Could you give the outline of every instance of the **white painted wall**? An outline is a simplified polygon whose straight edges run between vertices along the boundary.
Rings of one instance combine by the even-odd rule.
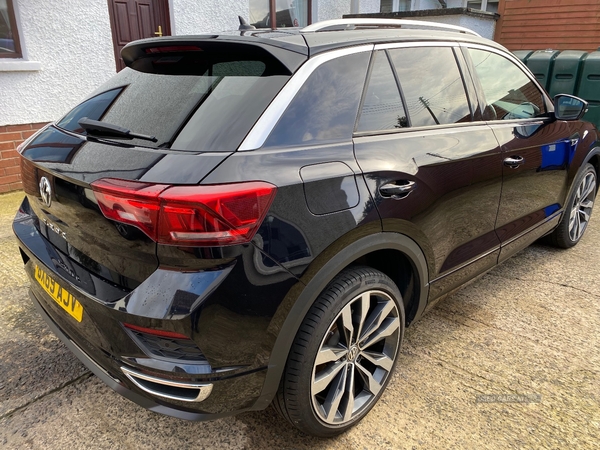
[[[0,125],[44,122],[58,119],[85,96],[109,78],[116,72],[107,4],[106,0],[64,0],[58,1],[36,0],[17,0],[19,26],[22,44],[25,48],[28,60],[39,62],[40,70],[28,71],[12,71],[16,68],[24,68],[17,60],[0,60]]]
[[[378,13],[380,10],[380,0],[313,0],[313,22],[334,19],[341,19],[343,15],[347,14],[364,13]]]
[[[178,35],[202,34],[208,32],[215,32],[229,30],[236,30],[239,26],[238,15],[248,19],[249,15],[249,0],[170,0],[171,15],[174,23],[172,23],[172,33]]]
[[[359,13],[376,13],[380,12],[380,0],[359,0],[360,4],[359,5]]]

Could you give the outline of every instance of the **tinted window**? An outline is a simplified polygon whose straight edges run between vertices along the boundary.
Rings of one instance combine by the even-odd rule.
[[[396,80],[385,52],[381,51],[375,54],[371,73],[365,93],[359,121],[356,131],[368,131],[391,130],[408,126],[407,118],[401,98]]]
[[[488,106],[486,112],[490,119],[508,119],[531,118],[546,112],[542,93],[526,74],[511,61],[497,54],[481,50],[469,49],[476,73],[481,83]]]
[[[390,54],[400,82],[412,126],[423,126],[471,121],[471,114],[461,75],[453,51],[450,47],[421,47],[390,50]]]
[[[278,61],[251,54],[242,55],[229,52],[213,52],[205,51],[185,57],[160,55],[138,63],[140,70],[125,68],[98,90],[98,94],[72,110],[58,125],[76,132],[83,132],[78,128],[77,120],[84,116],[126,128],[136,133],[154,136],[159,140],[156,144],[136,139],[125,142],[143,146],[156,146],[180,150],[201,151],[234,151],[271,101],[289,78],[289,72]]]
[[[360,98],[363,89],[370,53],[363,52],[335,59],[327,62],[318,67],[310,76],[294,98],[266,141],[265,146],[279,146],[312,144],[351,139],[357,115]]]
[[[57,126],[70,131],[83,134],[87,133],[79,126],[78,122],[81,118],[86,117],[93,120],[100,120],[108,108],[114,100],[121,92],[124,89],[122,88],[113,89],[93,97],[85,101],[76,107],[57,123]]]

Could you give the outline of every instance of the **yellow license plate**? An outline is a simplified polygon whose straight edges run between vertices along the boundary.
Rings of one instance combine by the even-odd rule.
[[[78,322],[82,322],[83,308],[79,301],[74,298],[69,292],[64,289],[44,271],[36,265],[35,268],[35,277],[45,292],[47,292],[54,301]]]

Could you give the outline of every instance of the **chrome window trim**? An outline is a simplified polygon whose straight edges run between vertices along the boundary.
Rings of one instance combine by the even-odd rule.
[[[536,118],[530,118],[505,120],[501,120],[501,119],[485,121],[488,125],[496,128],[507,127],[513,127],[522,125],[525,126],[538,125],[542,125],[550,119],[547,117],[538,117]]]
[[[460,47],[477,49],[491,52],[503,57],[517,65],[521,70],[537,87],[542,93],[542,95],[546,104],[547,113],[554,113],[554,108],[553,103],[546,91],[540,84],[533,74],[525,64],[515,56],[509,52],[495,47],[480,44],[461,42],[459,42]],[[493,121],[488,121],[491,123],[502,121],[500,118]],[[533,118],[536,119],[540,118]]]
[[[359,46],[333,50],[325,53],[319,54],[307,60],[292,77],[262,114],[238,148],[237,151],[248,151],[257,149],[262,147],[284,112],[309,77],[318,67],[327,62],[337,58],[353,54],[365,52],[372,52],[374,48],[374,44],[368,44]]]
[[[402,138],[409,138],[416,133],[426,133],[435,136],[440,134],[449,135],[457,133],[463,133],[471,128],[480,128],[484,127],[489,129],[490,123],[480,120],[476,122],[468,122],[452,123],[437,125],[428,125],[420,127],[414,127],[400,128],[396,130],[365,131],[360,133],[354,133],[352,139],[356,140],[389,136],[391,138],[395,136],[399,139]]]

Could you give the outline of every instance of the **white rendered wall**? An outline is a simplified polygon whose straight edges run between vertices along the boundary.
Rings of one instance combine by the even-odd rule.
[[[19,61],[0,59],[0,125],[19,124],[52,121],[60,117],[116,72],[107,0],[64,0],[58,1],[36,0],[16,0],[21,41],[29,60],[40,62],[40,71],[14,71],[10,69]]]
[[[338,0],[313,0],[313,22],[335,19],[342,19],[343,15],[355,13],[378,13],[380,10],[380,0],[346,0],[342,1]],[[358,11],[352,11],[353,7],[355,8],[358,4]]]
[[[249,14],[249,0],[170,0],[170,5],[172,21],[172,34],[179,35],[202,34],[208,32],[215,32],[233,30],[237,30],[239,26],[238,16],[241,16],[248,20]]]
[[[380,0],[360,0],[359,3],[359,13],[379,13],[380,11]]]

